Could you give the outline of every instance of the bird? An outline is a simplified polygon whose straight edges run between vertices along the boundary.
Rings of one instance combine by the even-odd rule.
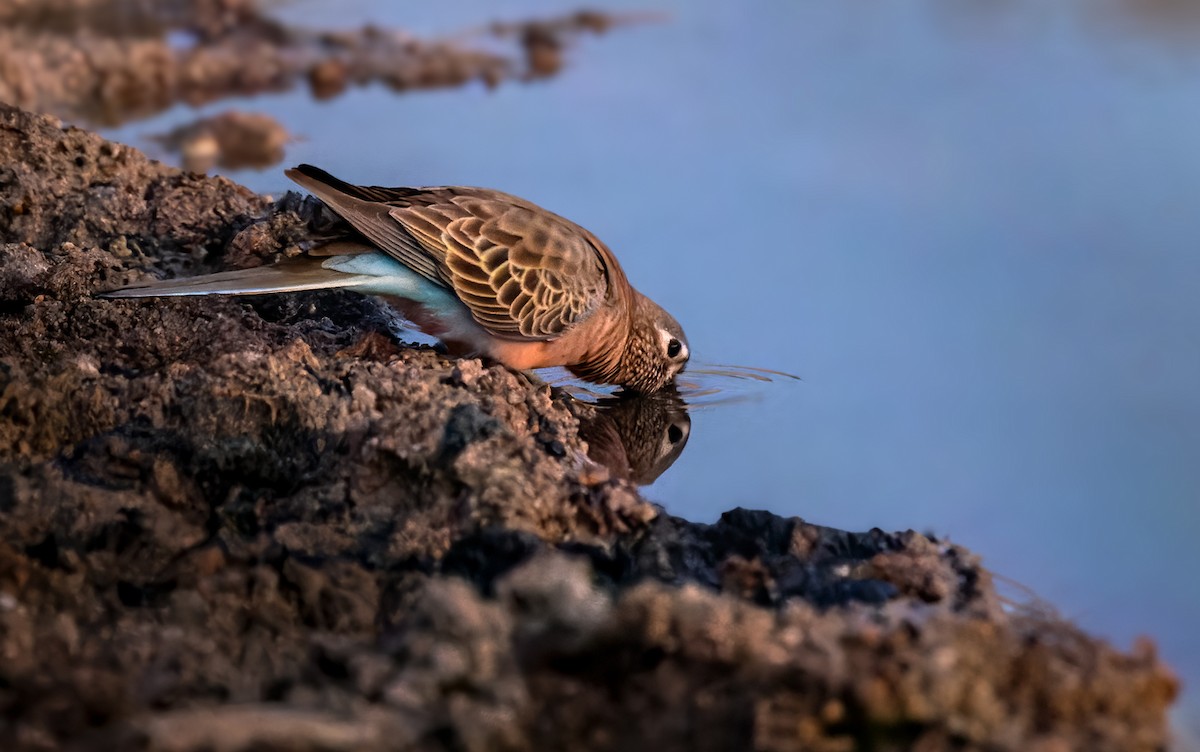
[[[669,384],[658,392],[646,395],[621,392],[600,399],[581,412],[578,433],[588,444],[587,454],[590,459],[609,468],[616,476],[627,479],[640,486],[653,484],[682,454],[690,436],[691,422],[687,404],[675,385]]]
[[[686,367],[691,351],[682,327],[667,311],[632,286],[613,252],[592,233],[573,222],[524,199],[495,190],[462,186],[392,187],[354,185],[306,163],[284,172],[353,228],[352,236],[311,249],[307,256],[265,266],[133,285],[101,294],[109,298],[215,295],[246,295],[343,288],[383,298],[423,332],[439,339],[452,356],[487,358],[519,371],[560,365],[584,381],[618,386],[635,393],[654,393],[665,387]]]

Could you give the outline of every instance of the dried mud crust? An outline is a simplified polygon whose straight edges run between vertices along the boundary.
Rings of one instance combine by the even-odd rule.
[[[593,416],[535,381],[503,369],[396,345],[386,333],[386,314],[375,301],[340,292],[258,300],[105,301],[90,294],[149,274],[189,274],[295,252],[305,241],[314,206],[293,195],[273,204],[226,181],[179,174],[129,150],[39,116],[0,107],[0,679],[0,748],[7,750],[108,749],[193,750],[728,750],[1152,750],[1161,748],[1175,683],[1147,642],[1124,654],[1053,618],[1002,610],[988,574],[968,551],[915,534],[849,533],[740,509],[707,527],[659,513],[627,482],[589,461],[578,429]]]

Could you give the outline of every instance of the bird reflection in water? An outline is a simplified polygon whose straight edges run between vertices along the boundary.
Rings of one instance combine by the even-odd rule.
[[[700,363],[686,371],[661,391],[644,395],[626,391],[606,392],[559,371],[541,373],[546,379],[574,399],[580,426],[580,436],[589,444],[588,457],[617,476],[641,486],[652,484],[681,457],[691,433],[690,411],[727,407],[762,397],[769,385],[800,380],[799,376],[774,370],[745,366]]]
[[[605,466],[615,475],[639,485],[650,485],[680,457],[689,439],[691,426],[687,405],[676,386],[671,385],[657,393],[645,395],[623,392],[601,397],[580,407],[580,435],[588,444],[588,456],[594,461]]]

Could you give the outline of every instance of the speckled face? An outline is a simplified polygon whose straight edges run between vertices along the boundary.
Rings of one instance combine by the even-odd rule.
[[[648,393],[659,391],[684,369],[690,356],[690,348],[681,326],[672,316],[656,304],[643,296],[639,303],[632,332],[618,367],[617,382],[634,391]]]

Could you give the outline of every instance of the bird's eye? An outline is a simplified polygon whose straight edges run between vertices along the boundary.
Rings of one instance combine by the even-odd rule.
[[[682,349],[682,345],[678,339],[672,338],[668,343],[666,352],[669,358],[674,358],[678,356]]]

